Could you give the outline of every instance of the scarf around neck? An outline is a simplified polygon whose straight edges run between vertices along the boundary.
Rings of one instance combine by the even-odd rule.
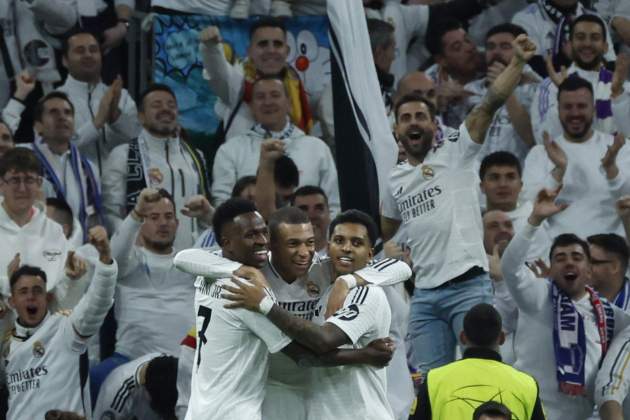
[[[560,392],[570,395],[584,395],[586,391],[585,386],[585,370],[587,346],[584,320],[582,316],[577,310],[571,298],[558,288],[552,280],[550,289],[553,313],[553,338],[556,367],[556,375]],[[614,317],[612,307],[608,301],[600,299],[599,295],[591,287],[585,286],[596,317],[597,329],[600,337],[602,353],[602,360],[614,335]]]

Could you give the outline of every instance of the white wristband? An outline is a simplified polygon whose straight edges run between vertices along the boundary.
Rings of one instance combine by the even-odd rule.
[[[348,288],[351,289],[355,288],[357,285],[357,281],[354,275],[350,274],[346,274],[339,277],[341,279],[345,282]]]
[[[259,310],[263,315],[267,315],[271,310],[274,304],[274,303],[273,299],[269,296],[267,294],[259,304]]]

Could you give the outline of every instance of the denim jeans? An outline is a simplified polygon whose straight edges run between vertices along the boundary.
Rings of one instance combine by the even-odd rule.
[[[463,319],[468,310],[479,303],[493,303],[493,290],[489,274],[485,273],[461,282],[434,289],[415,289],[411,302],[408,333],[409,359],[411,367],[421,374],[423,381],[430,369],[442,366],[455,360],[455,352],[463,326]]]

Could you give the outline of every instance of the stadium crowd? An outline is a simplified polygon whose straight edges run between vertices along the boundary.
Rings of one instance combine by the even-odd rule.
[[[1,342],[0,417],[8,419],[266,420],[561,419],[630,420],[630,145],[630,0],[227,0],[113,0],[1,0],[0,9],[0,309]],[[213,144],[193,145],[179,118],[182,99],[167,84],[153,83],[142,92],[129,92],[122,59],[135,12],[146,7],[149,12],[177,16],[208,15],[251,20],[246,60],[238,64],[229,59],[218,25],[199,30],[196,50],[221,123]],[[332,53],[342,84],[328,79],[321,93],[308,92],[301,75],[290,65],[287,20],[295,16],[329,14]],[[358,190],[372,178],[348,163],[354,158],[382,177],[371,188],[377,198],[379,214],[351,207],[340,185],[341,172],[351,172]],[[379,123],[387,134],[348,157],[348,124],[364,135]],[[358,78],[376,100],[366,104],[364,92],[351,93]],[[374,150],[391,151],[392,163],[380,175],[385,161]],[[343,57],[368,63],[358,72]]]

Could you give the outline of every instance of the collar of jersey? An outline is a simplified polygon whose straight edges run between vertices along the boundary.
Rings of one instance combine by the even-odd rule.
[[[25,341],[36,333],[40,327],[44,324],[49,315],[48,311],[44,318],[37,326],[33,327],[27,327],[23,326],[16,320],[14,329],[13,334],[14,337],[20,340]]]

